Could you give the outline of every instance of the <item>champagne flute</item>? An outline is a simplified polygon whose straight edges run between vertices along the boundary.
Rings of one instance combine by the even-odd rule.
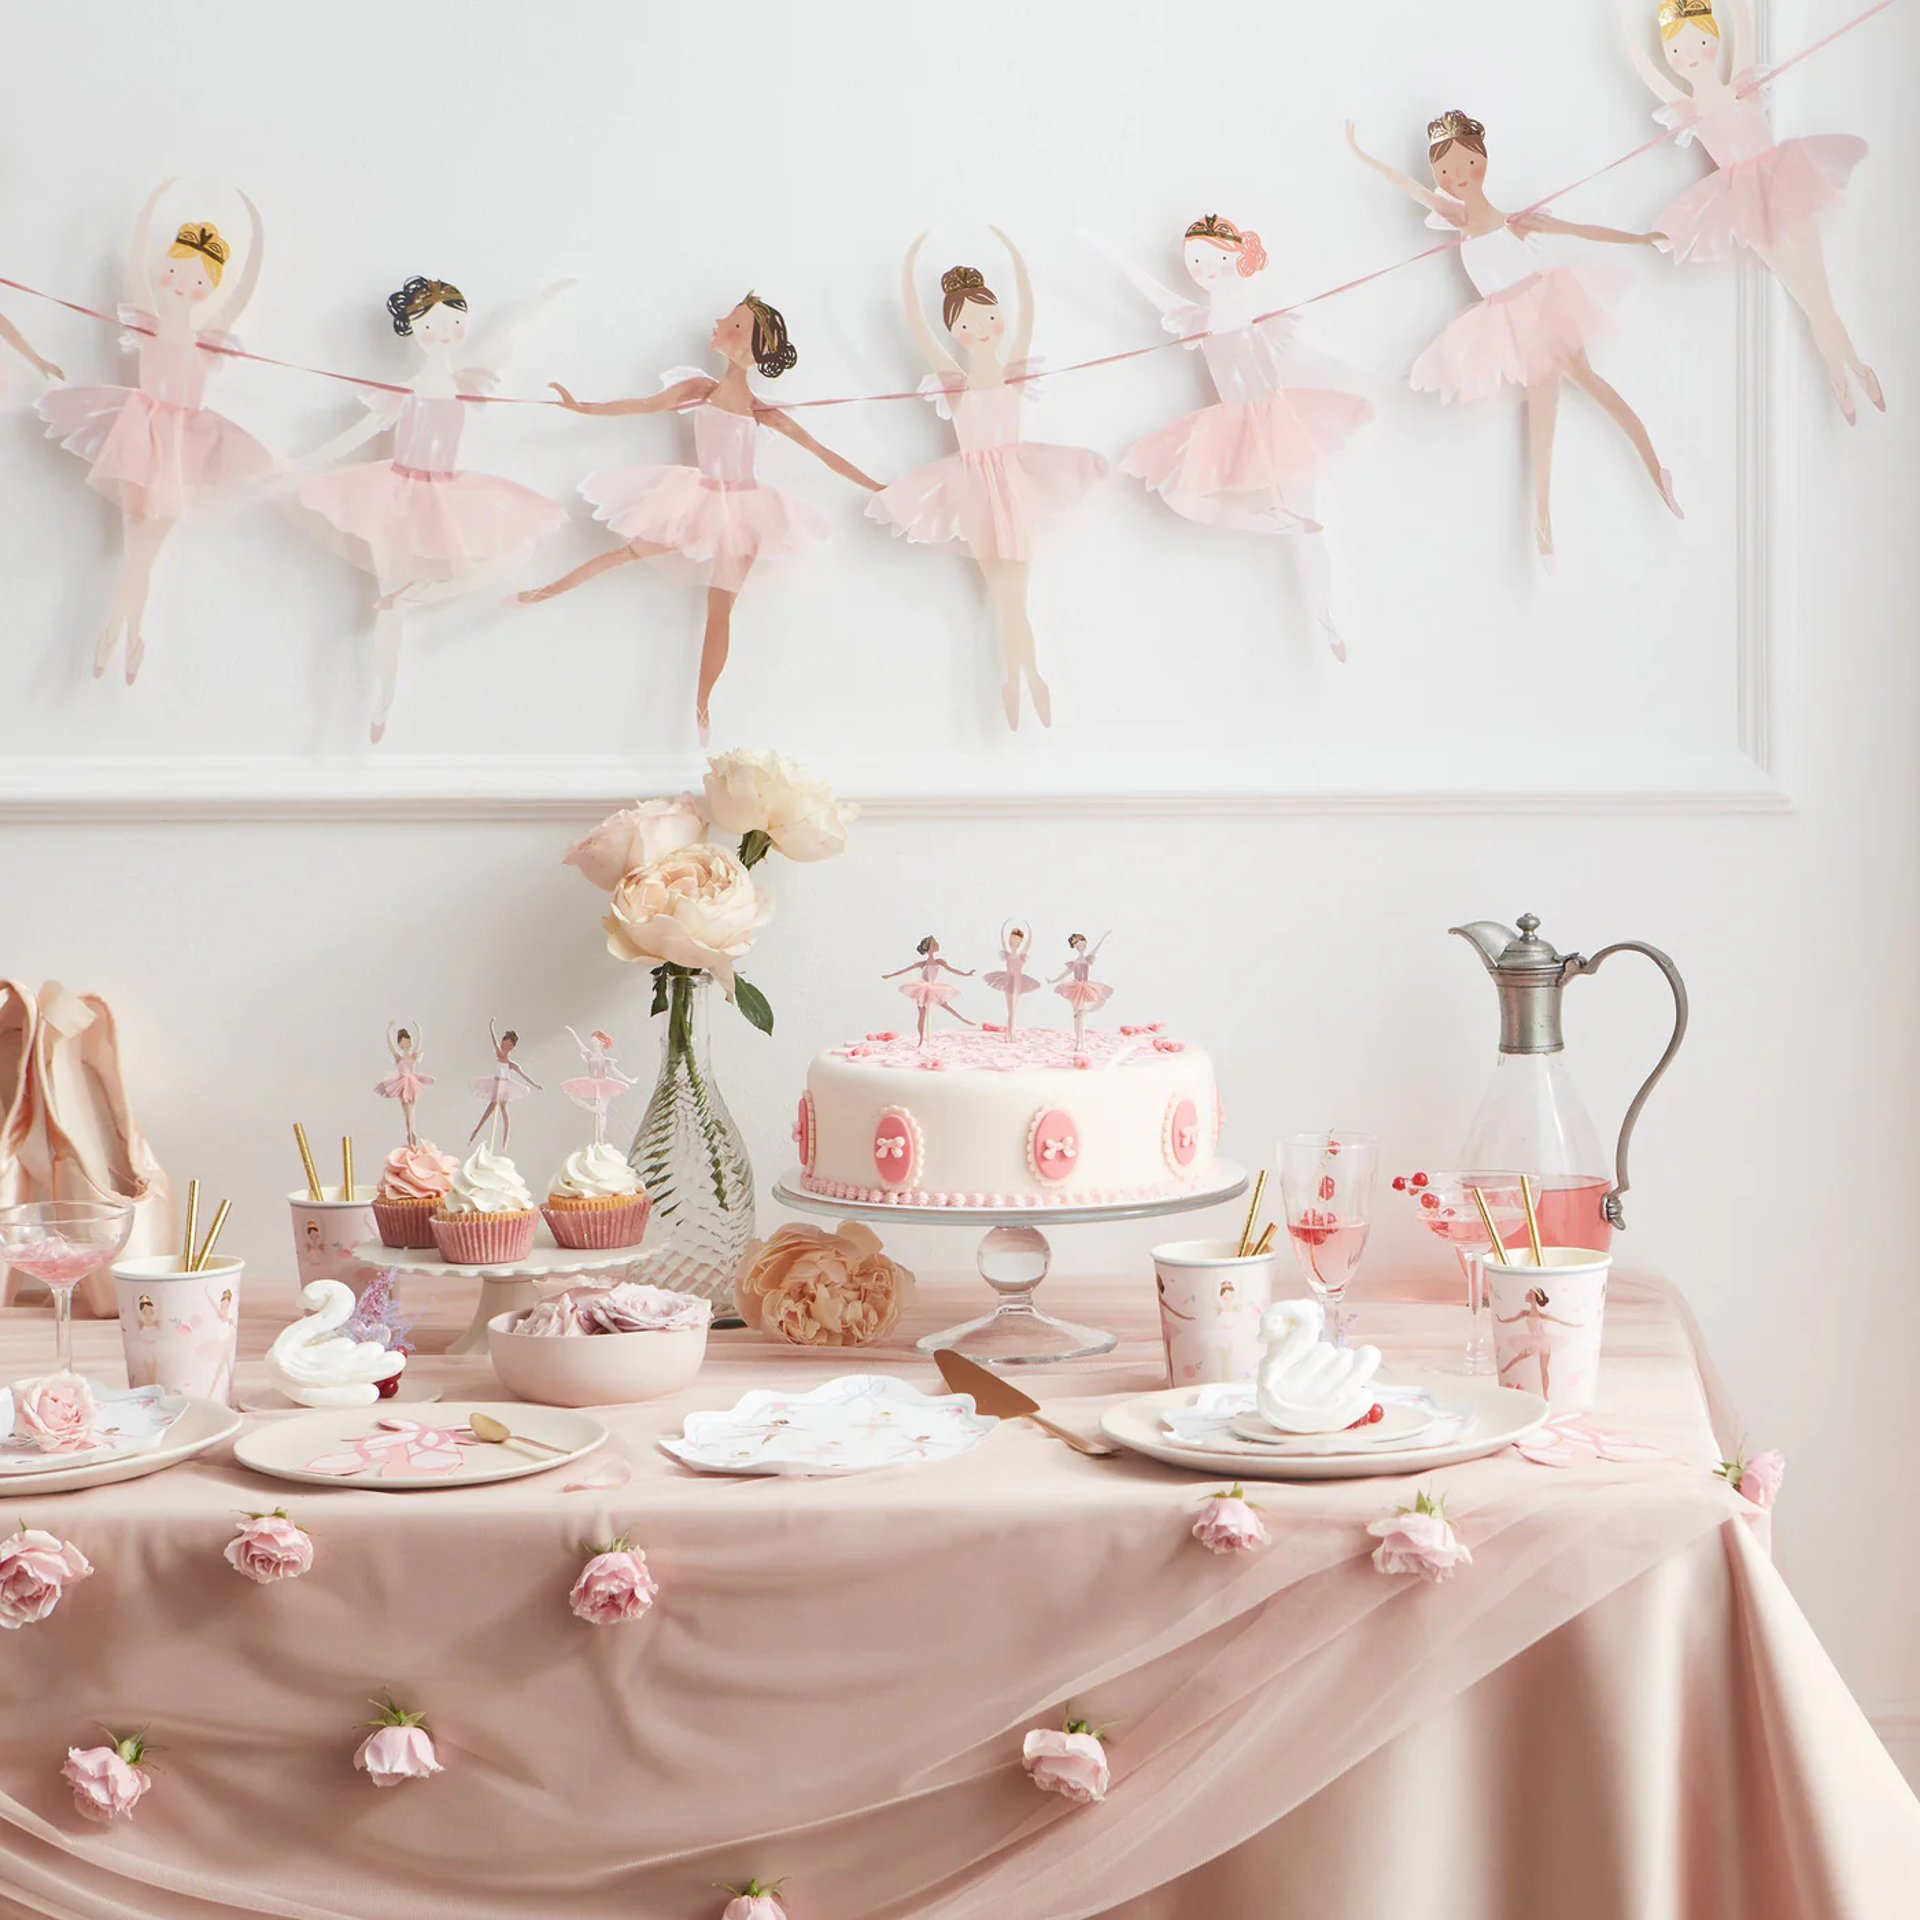
[[[72,1373],[71,1295],[76,1285],[91,1273],[111,1263],[126,1246],[133,1224],[133,1202],[112,1196],[102,1201],[44,1202],[28,1203],[0,1209],[0,1268],[12,1267],[49,1287],[54,1299],[58,1373]]]
[[[1415,1200],[1423,1225],[1453,1249],[1465,1279],[1470,1323],[1463,1370],[1470,1375],[1490,1375],[1495,1369],[1482,1263],[1493,1248],[1473,1195],[1477,1189],[1485,1203],[1503,1243],[1512,1248],[1524,1237],[1524,1206],[1519,1173],[1466,1170],[1396,1176],[1391,1185]]]
[[[1335,1129],[1286,1137],[1278,1150],[1287,1230],[1301,1274],[1326,1309],[1329,1338],[1343,1345],[1346,1323],[1340,1311],[1346,1290],[1366,1246],[1378,1160],[1378,1141],[1372,1134]]]

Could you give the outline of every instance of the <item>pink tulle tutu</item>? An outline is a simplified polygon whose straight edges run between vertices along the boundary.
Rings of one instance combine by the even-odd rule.
[[[1113,989],[1110,985],[1092,980],[1069,980],[1058,985],[1054,991],[1077,1013],[1093,1012],[1104,1006],[1111,997]]]
[[[1527,388],[1564,370],[1584,352],[1591,340],[1611,329],[1604,306],[1574,269],[1550,267],[1478,302],[1456,318],[1414,363],[1410,382],[1416,390],[1437,393],[1446,401],[1492,398],[1506,384]]]
[[[668,548],[699,562],[747,562],[798,555],[827,534],[830,525],[820,511],[783,491],[751,481],[724,481],[687,466],[659,465],[609,470],[589,475],[579,489],[602,521],[623,538]]]
[[[1120,471],[1143,481],[1177,510],[1203,520],[1209,507],[1250,498],[1258,502],[1278,501],[1293,511],[1302,511],[1322,466],[1374,412],[1372,404],[1361,395],[1309,388],[1274,391],[1246,404],[1219,403],[1185,415],[1137,442],[1120,460]]]
[[[561,523],[561,507],[536,492],[502,477],[476,472],[423,472],[383,461],[350,465],[312,478],[299,489],[297,499],[322,542],[363,570],[389,579],[453,581],[491,564],[508,562],[531,553]]]
[[[1107,460],[1093,451],[1061,445],[1015,441],[977,451],[956,453],[910,473],[869,500],[868,514],[914,543],[962,542],[977,556],[1007,560],[1030,560],[1036,533],[1071,510],[1108,471]]]
[[[1010,991],[1022,995],[1036,990],[1042,983],[1032,976],[1023,972],[1017,974],[1002,970],[995,970],[984,976],[983,984],[993,991],[1004,994]]]
[[[948,1006],[956,996],[956,986],[942,980],[917,980],[903,983],[900,991],[918,1007],[932,1006],[942,1008]]]
[[[1867,142],[1851,135],[1824,135],[1786,140],[1759,156],[1721,167],[1678,197],[1651,225],[1664,236],[1675,261],[1712,261],[1727,258],[1737,245],[1765,251],[1813,221],[1840,200],[1851,175],[1868,153]]]
[[[36,410],[65,449],[90,463],[89,483],[138,515],[170,519],[180,518],[194,494],[257,483],[272,471],[272,456],[261,443],[219,412],[157,400],[139,387],[89,386],[56,388],[42,397]]]

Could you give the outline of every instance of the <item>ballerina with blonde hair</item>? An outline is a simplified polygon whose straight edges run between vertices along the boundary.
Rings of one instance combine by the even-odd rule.
[[[1683,147],[1697,140],[1714,163],[1714,171],[1677,198],[1654,223],[1677,262],[1720,261],[1744,247],[1763,263],[1804,313],[1844,418],[1855,423],[1854,382],[1877,409],[1886,410],[1881,383],[1855,347],[1834,303],[1819,228],[1820,217],[1839,202],[1852,173],[1869,151],[1866,141],[1850,135],[1820,135],[1776,141],[1761,92],[1770,77],[1751,63],[1754,27],[1749,0],[1718,0],[1732,31],[1724,33],[1714,0],[1665,0],[1654,16],[1667,71],[1654,64],[1646,31],[1646,0],[1628,0],[1622,23],[1629,56],[1652,92],[1663,102],[1655,115]]]
[[[1460,235],[1458,253],[1481,299],[1455,319],[1416,361],[1410,378],[1415,390],[1438,393],[1443,401],[1488,399],[1510,384],[1525,394],[1529,424],[1536,544],[1542,559],[1553,555],[1550,501],[1552,462],[1561,389],[1569,381],[1595,399],[1632,445],[1669,511],[1685,518],[1646,427],[1626,400],[1596,372],[1587,353],[1591,340],[1611,327],[1603,304],[1581,272],[1556,264],[1538,248],[1536,236],[1553,235],[1615,245],[1653,246],[1658,236],[1565,221],[1540,211],[1509,215],[1490,203],[1484,185],[1489,162],[1484,124],[1455,108],[1428,123],[1427,141],[1434,186],[1427,187],[1363,150],[1349,121],[1348,143],[1361,162],[1430,211],[1427,225]]]
[[[212,221],[179,224],[173,242],[158,261],[153,258],[152,223],[161,198],[178,182],[169,179],[156,188],[140,210],[125,261],[126,295],[117,316],[128,329],[120,344],[138,355],[138,385],[61,387],[43,396],[36,410],[63,447],[89,463],[88,483],[117,502],[122,514],[123,558],[92,665],[95,678],[103,677],[124,639],[126,683],[134,684],[147,650],[143,630],[155,562],[171,531],[197,498],[263,481],[275,464],[266,446],[202,402],[216,356],[236,346],[229,330],[253,297],[261,265],[263,230],[259,211],[241,194],[250,225],[238,270],[229,277],[234,246]]]

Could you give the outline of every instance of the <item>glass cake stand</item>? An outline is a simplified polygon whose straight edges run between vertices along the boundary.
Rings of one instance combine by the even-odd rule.
[[[1033,1295],[1050,1270],[1051,1249],[1043,1228],[1163,1217],[1208,1207],[1237,1197],[1248,1189],[1248,1176],[1242,1167],[1222,1160],[1205,1187],[1147,1202],[1034,1208],[944,1207],[840,1201],[802,1189],[800,1170],[793,1169],[773,1185],[774,1198],[789,1208],[841,1218],[985,1229],[975,1255],[981,1277],[1001,1297],[998,1307],[983,1316],[925,1337],[916,1344],[921,1352],[952,1349],[980,1362],[998,1365],[1043,1364],[1102,1354],[1116,1347],[1118,1335],[1051,1316],[1035,1306]]]

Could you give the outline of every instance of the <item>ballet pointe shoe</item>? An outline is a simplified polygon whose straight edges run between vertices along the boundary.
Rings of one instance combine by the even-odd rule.
[[[697,708],[695,713],[697,740],[699,745],[704,748],[710,744],[711,732],[710,714],[706,708]]]
[[[1330,618],[1322,616],[1319,622],[1321,631],[1336,662],[1344,665],[1349,657],[1344,640]]]
[[[119,1196],[135,1202],[134,1224],[124,1257],[173,1252],[177,1246],[177,1226],[169,1181],[131,1112],[122,1076],[115,1023],[108,1005],[96,996],[75,994],[49,981],[38,996],[39,1026],[33,1057],[35,1093],[40,1112],[39,1147],[44,1153],[49,1199],[83,1201]],[[75,1312],[107,1319],[118,1314],[115,1286],[109,1269],[90,1275],[74,1292]]]
[[[1669,469],[1661,467],[1655,483],[1664,502],[1672,514],[1678,519],[1684,521],[1686,517],[1685,511],[1677,500],[1672,475]]]
[[[43,1197],[27,1156],[38,1127],[38,1106],[32,1063],[39,1013],[32,993],[18,982],[0,980],[0,1207],[16,1205]],[[24,1277],[0,1266],[0,1305],[11,1305],[26,1284]]]
[[[1831,365],[1829,369],[1830,385],[1843,416],[1849,426],[1857,426],[1857,410],[1853,399],[1850,369],[1840,365]]]
[[[125,684],[132,686],[136,681],[147,650],[144,639],[137,629],[130,629],[127,635],[125,657]]]
[[[1035,672],[1030,670],[1027,677],[1027,692],[1035,714],[1043,728],[1050,728],[1052,716],[1050,690],[1045,681]]]
[[[1015,732],[1019,731],[1021,703],[1020,682],[1017,674],[1012,674],[1004,681],[1002,689],[1003,712],[1009,728]]]
[[[1534,531],[1535,542],[1538,555],[1542,561],[1552,562],[1555,552],[1550,515],[1543,511],[1536,516]]]
[[[1882,385],[1875,371],[1863,362],[1853,368],[1855,377],[1866,396],[1875,409],[1884,414],[1888,409]]]
[[[93,659],[92,674],[96,680],[105,677],[118,646],[122,630],[119,622],[109,622],[98,638]]]

